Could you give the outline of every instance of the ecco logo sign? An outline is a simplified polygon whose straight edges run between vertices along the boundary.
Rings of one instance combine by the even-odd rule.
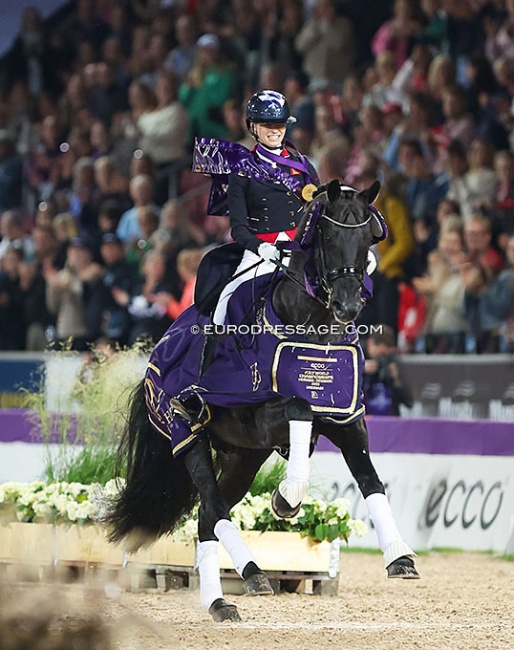
[[[464,480],[460,480],[450,487],[444,478],[431,489],[427,500],[424,520],[426,527],[431,528],[440,518],[445,528],[449,528],[455,525],[460,525],[464,530],[474,525],[479,525],[482,530],[487,530],[496,519],[501,509],[504,493],[500,480],[496,482],[487,489],[482,482],[478,481],[468,486]]]

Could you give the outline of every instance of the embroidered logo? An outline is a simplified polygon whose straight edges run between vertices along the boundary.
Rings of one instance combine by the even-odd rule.
[[[250,367],[252,374],[252,392],[256,392],[261,384],[262,378],[261,374],[258,368],[258,363],[256,360]]]

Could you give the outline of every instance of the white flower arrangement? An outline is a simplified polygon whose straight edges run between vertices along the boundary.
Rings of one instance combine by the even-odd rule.
[[[58,482],[48,484],[38,481],[27,483],[12,482],[0,484],[0,522],[5,523],[12,521],[61,524],[69,525],[76,524],[83,525],[101,523],[104,519],[111,500],[117,495],[123,483],[123,479],[114,479],[104,485]],[[296,518],[286,520],[276,517],[271,508],[271,494],[253,496],[249,494],[231,511],[233,522],[242,530],[299,532],[315,541],[342,539],[346,542],[352,534],[360,537],[367,532],[367,526],[361,521],[350,518],[348,500],[342,499],[326,502],[306,497]],[[186,542],[191,541],[197,535],[197,507],[190,516],[172,535],[173,540]]]

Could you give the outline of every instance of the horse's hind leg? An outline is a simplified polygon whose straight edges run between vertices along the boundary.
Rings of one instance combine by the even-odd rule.
[[[200,497],[199,522],[198,527],[199,540],[197,561],[200,575],[200,594],[202,607],[210,613],[214,620],[218,622],[226,620],[239,621],[240,619],[236,606],[224,599],[221,585],[218,549],[218,539],[222,543],[231,557],[238,573],[243,577],[245,569],[251,563],[256,565],[254,556],[243,541],[230,519],[229,510],[222,497],[217,483],[211,456],[210,444],[205,436],[184,455],[184,461],[191,478],[198,490]]]
[[[323,432],[341,451],[351,472],[354,477],[365,500],[369,515],[374,524],[379,544],[384,556],[384,565],[390,578],[398,577],[405,578],[420,578],[414,564],[415,553],[404,541],[398,529],[383,485],[378,476],[370,458],[366,422],[362,419],[354,423],[346,426],[323,425]]]
[[[228,452],[218,452],[218,463],[221,468],[221,474],[218,480],[218,486],[229,511],[241,501],[248,491],[259,469],[271,454],[271,450],[238,449]],[[273,589],[265,573],[259,568],[255,562],[251,561],[243,569],[241,576],[244,580],[245,591],[247,595],[273,595]]]

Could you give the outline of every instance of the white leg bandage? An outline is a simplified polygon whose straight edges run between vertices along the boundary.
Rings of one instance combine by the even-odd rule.
[[[386,567],[398,558],[406,555],[415,556],[414,552],[403,540],[394,520],[393,514],[387,496],[380,493],[376,493],[368,496],[365,500],[370,518],[373,522],[376,532],[379,545],[384,555],[384,563]]]
[[[219,598],[223,598],[220,575],[220,571],[218,549],[218,542],[214,541],[198,542],[197,553],[197,561],[200,577],[200,594],[201,604],[204,610],[208,611],[213,602]]]
[[[249,562],[256,562],[255,558],[247,546],[243,541],[236,526],[230,520],[223,519],[218,521],[214,527],[214,532],[231,558],[238,574],[242,577],[243,570]]]
[[[287,465],[287,478],[281,482],[278,489],[280,493],[291,507],[295,507],[301,502],[307,491],[308,487],[310,472],[310,461],[309,457],[312,426],[312,422],[300,421],[293,420],[289,422],[290,432],[289,436],[290,440],[290,446],[289,459]]]

